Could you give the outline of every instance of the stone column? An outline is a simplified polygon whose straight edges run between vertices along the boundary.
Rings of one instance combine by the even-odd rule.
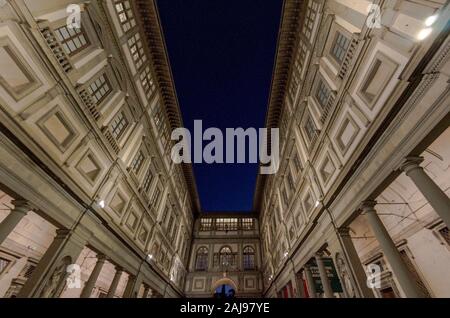
[[[148,285],[144,284],[144,288],[142,298],[148,298],[150,289]]]
[[[114,298],[115,293],[117,289],[123,271],[122,268],[118,267],[115,267],[116,271],[113,279],[108,292],[107,297],[108,298]]]
[[[411,179],[433,208],[437,214],[441,217],[445,224],[450,228],[450,199],[442,189],[431,179],[420,165],[423,161],[423,157],[407,157],[401,168],[405,173]]]
[[[338,235],[340,236],[342,245],[344,252],[347,256],[349,268],[353,275],[352,275],[357,286],[356,287],[361,297],[366,298],[374,298],[374,294],[372,290],[367,286],[367,276],[355,248],[349,232],[350,228],[340,228],[338,231]]]
[[[56,236],[50,246],[42,257],[33,273],[20,291],[17,297],[22,298],[42,297],[46,294],[49,294],[49,290],[53,289],[52,283],[51,279],[56,280],[55,271],[58,267],[63,266],[70,257],[70,262],[74,263],[77,259],[86,243],[86,239],[81,236],[66,229],[58,229],[56,232]],[[53,298],[58,292],[51,292]],[[64,273],[60,273],[61,278]]]
[[[106,260],[105,256],[101,254],[100,254],[98,255],[97,256],[97,261],[95,266],[92,272],[89,277],[88,281],[86,283],[80,296],[80,298],[88,298],[91,296],[93,288],[94,288],[100,273],[104,264]]]
[[[361,208],[366,217],[371,228],[382,249],[383,253],[390,265],[394,274],[399,282],[407,298],[420,298],[425,296],[418,288],[413,277],[409,271],[387,230],[378,215],[375,209],[376,201],[367,201],[362,204]]]
[[[315,257],[317,264],[321,280],[325,298],[334,298],[334,294],[331,285],[330,281],[327,274],[326,268],[324,262],[322,253],[317,253]]]
[[[310,298],[316,298],[317,296],[317,292],[315,287],[315,283],[310,269],[308,265],[305,265],[304,270],[307,282],[309,295]]]
[[[30,206],[26,200],[18,199],[20,200],[13,200],[12,203],[14,207],[6,217],[0,224],[0,243],[1,245],[8,236],[15,228],[18,224],[27,214],[30,210]]]
[[[129,274],[128,280],[124,293],[123,298],[137,298],[142,282],[142,275],[139,273],[136,275]]]

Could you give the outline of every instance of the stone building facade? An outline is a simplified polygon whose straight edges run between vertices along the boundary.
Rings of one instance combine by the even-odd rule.
[[[0,222],[0,297],[178,297],[183,296],[194,217],[198,210],[198,199],[190,165],[173,165],[170,155],[171,147],[170,132],[182,124],[155,1],[72,1],[16,0],[0,2],[0,128],[1,132],[0,147],[1,203]],[[66,278],[73,274],[81,275],[81,288],[67,288]],[[78,21],[74,15],[80,12],[79,27],[71,27]]]
[[[183,126],[155,0],[4,0],[0,4],[0,297],[211,297],[220,285],[230,285],[240,297],[450,297],[450,198],[450,87],[449,0],[284,0],[266,126],[280,129],[280,168],[277,174],[257,176],[253,213],[202,213],[191,165],[175,165],[171,159],[171,130]]]
[[[280,127],[281,168],[276,175],[259,176],[254,206],[260,218],[264,287],[264,296],[271,297],[450,297],[450,276],[446,273],[449,262],[450,191],[449,110],[450,41],[448,34],[450,12],[448,1],[427,1],[399,0],[393,1],[301,0],[285,1],[267,120],[267,127]]]

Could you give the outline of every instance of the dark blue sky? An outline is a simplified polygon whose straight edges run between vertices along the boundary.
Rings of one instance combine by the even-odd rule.
[[[282,5],[282,0],[158,0],[158,5],[181,110],[185,127],[193,131],[194,120],[202,119],[204,129],[211,127],[225,128],[250,127],[260,128],[264,127]],[[194,171],[203,211],[250,211],[252,207],[257,171],[257,164],[194,164]]]

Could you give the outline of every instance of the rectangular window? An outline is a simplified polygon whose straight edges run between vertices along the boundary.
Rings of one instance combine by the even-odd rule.
[[[338,31],[331,51],[332,58],[333,57],[340,66],[342,64],[344,60],[350,44],[350,40],[341,33],[339,32]]]
[[[242,230],[253,230],[254,228],[254,220],[251,218],[244,218],[241,220],[242,224]]]
[[[139,33],[136,33],[136,34],[129,38],[128,41],[128,45],[134,62],[137,69],[139,70],[147,60],[144,49]]]
[[[152,77],[150,69],[150,66],[147,66],[143,71],[140,76],[141,82],[145,92],[147,98],[150,98],[154,92],[156,88],[155,83]]]
[[[58,40],[61,44],[66,53],[70,56],[74,55],[90,45],[90,43],[87,37],[83,28],[70,28],[67,26],[63,26],[55,30],[55,34]]]
[[[115,8],[119,18],[120,24],[121,22],[122,29],[125,33],[127,32],[136,25],[136,22],[134,18],[133,12],[130,1],[128,0],[124,0],[126,1],[116,1]]]
[[[298,154],[297,151],[293,151],[295,152],[293,156],[293,162],[296,172],[297,173],[301,171],[302,169],[302,165]]]
[[[163,111],[163,110],[160,104],[159,103],[156,107],[156,109],[153,117],[154,117],[155,124],[158,130],[160,131],[163,123],[164,118]]]
[[[100,75],[95,81],[90,84],[88,88],[88,91],[92,97],[94,103],[98,105],[104,100],[106,96],[110,93],[111,89],[105,74]]]
[[[154,176],[152,171],[150,167],[144,180],[143,186],[142,188],[144,189],[145,193],[148,193],[152,184],[153,179],[154,181]]]
[[[150,206],[157,208],[159,200],[161,193],[161,191],[158,186],[155,190],[150,201]]]
[[[325,108],[327,105],[329,98],[331,94],[331,90],[329,86],[321,79],[317,88],[316,94],[316,98],[322,108]]]
[[[313,0],[309,0],[307,10],[304,22],[303,31],[304,34],[311,42],[312,38],[312,34],[320,5],[320,4]]]
[[[440,230],[439,231],[440,234],[447,244],[450,245],[450,235],[449,228],[447,227],[445,227]]]
[[[127,119],[123,112],[119,112],[114,118],[110,126],[113,137],[117,140],[119,140],[122,136],[129,124]]]
[[[305,122],[304,127],[306,134],[310,142],[314,140],[316,138],[317,134],[317,129],[313,120],[309,114]]]
[[[213,219],[211,218],[202,218],[200,222],[200,230],[203,231],[208,231],[212,230],[212,223]]]
[[[132,164],[131,165],[133,171],[136,175],[138,174],[140,170],[143,165],[145,158],[144,153],[143,155],[142,151],[139,151],[138,153],[133,160]]]

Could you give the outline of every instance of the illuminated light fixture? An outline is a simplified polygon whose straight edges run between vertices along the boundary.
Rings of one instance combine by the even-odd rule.
[[[320,204],[320,202],[318,199],[315,204],[316,209]]]
[[[425,26],[427,27],[431,27],[437,20],[438,19],[438,15],[433,15],[429,17],[425,20]]]
[[[152,254],[148,254],[148,259],[151,260],[153,259],[153,255]]]
[[[423,40],[425,39],[432,33],[433,29],[429,27],[430,28],[425,28],[421,30],[417,36],[417,37],[419,40]]]
[[[101,208],[105,208],[105,201],[103,200],[102,199],[99,203],[99,205]]]
[[[287,257],[288,256],[288,252],[285,252],[284,255],[284,257]]]

